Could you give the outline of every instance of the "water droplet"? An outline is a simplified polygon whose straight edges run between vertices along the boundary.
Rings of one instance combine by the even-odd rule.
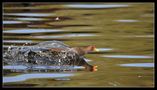
[[[58,17],[55,18],[56,22],[57,21],[61,19]]]
[[[140,78],[143,77],[139,75],[138,77]]]

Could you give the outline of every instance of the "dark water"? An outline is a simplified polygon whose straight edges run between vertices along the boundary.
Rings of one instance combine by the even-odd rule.
[[[84,67],[75,66],[74,70],[70,71],[58,72],[53,71],[53,67],[49,67],[49,69],[44,66],[38,66],[33,70],[29,70],[24,66],[17,66],[3,65],[3,86],[8,87],[38,87],[71,86],[83,86],[124,87],[154,87],[154,45],[154,31],[153,27],[154,23],[154,3],[32,3],[18,3],[3,3],[3,47],[4,51],[11,47],[27,46],[34,45],[40,42],[56,40],[61,41],[71,46],[80,46],[95,45],[101,51],[97,52],[93,52],[84,56],[88,59],[86,59],[90,64],[98,66],[98,71],[92,72],[85,71]]]

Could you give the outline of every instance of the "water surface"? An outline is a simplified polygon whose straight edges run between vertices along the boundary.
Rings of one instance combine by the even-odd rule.
[[[127,22],[125,23],[129,22],[128,23],[136,22],[140,22],[137,20],[115,20],[118,22]]]
[[[28,16],[33,17],[31,16],[35,17],[39,17],[52,16],[53,14],[46,13],[48,14],[44,13],[5,13],[2,15],[6,15],[19,16]]]
[[[105,55],[102,57],[115,58],[153,58],[153,56],[148,56],[136,55]]]
[[[75,4],[71,5],[65,5],[68,7],[76,8],[80,8],[89,9],[87,8],[91,9],[94,8],[92,9],[99,8],[97,9],[106,8],[113,8],[124,7],[128,7],[129,5],[124,4],[126,5],[122,4],[105,4],[107,5],[103,4]]]
[[[38,33],[51,32],[59,32],[64,30],[51,29],[11,29],[13,30],[7,30],[2,32],[5,33],[22,33],[20,34],[25,33]]]
[[[19,87],[56,87],[69,86],[86,87],[86,86],[97,87],[154,87],[154,60],[155,62],[154,55],[154,4],[152,3],[98,3],[94,2],[74,3],[59,3],[47,2],[41,3],[29,2],[4,2],[3,5],[3,53],[11,47],[20,47],[18,46],[28,47],[36,44],[40,42],[57,40],[63,42],[71,47],[80,46],[95,45],[100,52],[91,52],[84,56],[88,64],[95,66],[98,66],[96,72],[90,72],[85,70],[85,67],[81,66],[74,66],[73,70],[65,72],[56,72],[54,69],[57,67],[51,66],[36,66],[33,70],[29,69],[25,66],[21,65],[11,65],[3,64],[3,85],[8,87],[12,86]]]
[[[127,64],[120,64],[120,66],[125,67],[154,67],[154,63],[131,63]]]
[[[73,74],[69,74],[65,73],[66,74],[62,73],[32,73],[28,74],[24,74],[10,77],[3,77],[3,83],[11,82],[15,82],[24,81],[29,79],[40,78],[53,78],[66,77],[73,76]]]
[[[3,21],[3,24],[17,24],[24,23],[22,21]]]

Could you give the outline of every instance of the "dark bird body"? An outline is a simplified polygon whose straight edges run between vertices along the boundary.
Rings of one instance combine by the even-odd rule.
[[[86,70],[91,71],[96,71],[96,66],[93,66],[87,63],[84,58],[84,55],[91,51],[94,51],[95,47],[91,46],[85,47],[70,47],[59,41],[50,41],[48,42],[43,42],[33,46],[29,46],[25,47],[15,48],[9,51],[7,55],[4,56],[4,61],[6,61],[10,63],[14,62],[14,64],[25,64],[30,65],[28,64],[39,65],[58,65],[56,66],[71,65],[84,66]],[[12,60],[7,59],[9,58],[12,58]],[[14,52],[15,51],[17,52]]]

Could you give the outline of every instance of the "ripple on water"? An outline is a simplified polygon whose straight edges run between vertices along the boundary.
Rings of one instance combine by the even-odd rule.
[[[128,23],[135,22],[139,22],[139,20],[114,20],[117,22],[124,22]]]
[[[120,66],[127,67],[154,67],[154,63],[131,63],[127,64],[120,64]]]
[[[3,43],[32,43],[34,41],[30,40],[3,40]]]
[[[22,65],[17,65],[15,66],[11,65],[10,65],[3,66],[3,69],[15,69],[20,70],[18,69],[23,70],[27,69],[27,67]]]
[[[130,5],[124,4],[71,4],[69,5],[65,5],[65,6],[73,8],[80,8],[91,9],[95,9],[108,8],[116,8],[123,7],[127,7]]]
[[[132,35],[130,36],[124,36],[127,37],[136,37],[139,38],[137,37],[142,38],[154,38],[154,35]]]
[[[39,21],[44,20],[48,20],[50,19],[40,18],[28,18],[22,17],[24,18],[16,18],[17,20],[28,21]]]
[[[64,30],[51,29],[15,29],[13,30],[3,30],[3,33],[22,33],[20,34],[25,33],[36,33],[49,32],[60,32]]]
[[[27,68],[27,66],[21,65],[7,65],[3,66],[3,69],[16,70],[14,69],[19,70],[26,70]],[[41,70],[42,69],[46,70],[50,69],[51,70],[60,69],[60,66],[33,66],[32,69],[37,69]],[[68,67],[76,70],[77,69],[84,69],[84,67],[82,66],[78,66],[70,67],[70,66]]]
[[[61,81],[69,81],[70,79],[71,78],[67,78],[63,77],[65,78],[57,78],[54,80]]]
[[[110,51],[114,49],[111,48],[96,48],[100,51]]]
[[[136,55],[103,55],[102,57],[115,58],[153,58],[153,56],[148,56]]]
[[[25,22],[19,21],[3,21],[3,24],[20,24]]]
[[[30,17],[34,16],[37,17],[40,16],[38,17],[51,16],[55,14],[45,13],[5,13],[2,15],[7,15],[20,16],[32,16]]]
[[[14,82],[24,81],[29,79],[42,78],[54,78],[65,77],[69,77],[75,75],[71,73],[31,73],[29,74],[23,74],[15,76],[11,76],[7,77],[8,76],[4,77],[3,78],[3,83]]]
[[[54,38],[63,38],[76,37],[83,37],[94,36],[98,36],[95,34],[90,34],[83,33],[79,34],[66,34],[62,35],[48,36],[32,36],[35,38],[51,38],[49,39]]]

